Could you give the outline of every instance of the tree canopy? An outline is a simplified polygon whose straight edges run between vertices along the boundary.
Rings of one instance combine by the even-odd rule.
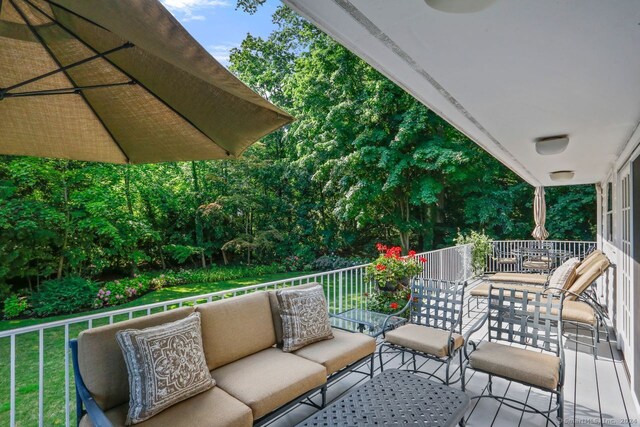
[[[276,262],[293,254],[309,259],[325,254],[373,255],[376,240],[423,251],[452,244],[458,230],[483,230],[495,239],[527,239],[533,227],[532,214],[533,188],[402,89],[282,5],[273,15],[277,28],[267,39],[249,35],[231,55],[231,70],[258,93],[298,118],[293,124],[266,137],[249,149],[241,160],[125,166],[6,156],[0,158],[0,286],[35,287],[40,279],[74,274],[94,277],[129,274],[144,268],[161,268],[229,262]],[[547,188],[547,227],[553,239],[593,239],[595,226],[595,189],[591,186]],[[239,5],[251,11],[262,2],[247,1]]]

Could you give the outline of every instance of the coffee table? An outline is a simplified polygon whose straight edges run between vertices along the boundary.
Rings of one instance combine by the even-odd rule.
[[[460,390],[428,380],[411,372],[399,370],[387,370],[332,403],[298,425],[303,427],[320,426],[340,426],[391,425],[404,424],[420,426],[454,426],[459,423],[463,425],[463,418],[470,401],[469,397]]]
[[[386,314],[363,309],[351,309],[335,314],[331,314],[330,318],[332,326],[340,329],[365,333],[371,336],[376,337],[380,335],[387,330],[392,329],[402,324],[406,323],[407,319],[397,316],[390,316]],[[390,318],[385,327],[385,331],[383,331],[383,326],[388,316]]]

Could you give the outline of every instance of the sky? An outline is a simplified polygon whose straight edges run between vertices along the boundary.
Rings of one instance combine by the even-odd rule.
[[[267,0],[253,16],[241,10],[236,10],[236,0],[161,0],[167,9],[175,16],[191,35],[221,63],[227,67],[229,63],[229,53],[232,48],[238,47],[248,33],[266,38],[275,27],[271,19],[271,15],[280,4],[280,0]]]

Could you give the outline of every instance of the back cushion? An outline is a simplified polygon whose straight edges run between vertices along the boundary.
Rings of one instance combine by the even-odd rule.
[[[595,250],[588,255],[587,255],[581,263],[577,266],[576,273],[580,276],[586,271],[596,262],[601,259],[605,256],[603,252],[599,250]]]
[[[280,308],[278,299],[276,294],[278,290],[273,290],[269,291],[268,290],[270,306],[272,314],[275,331],[277,346],[283,346],[283,325],[280,312]],[[290,287],[285,289],[307,289],[321,284],[317,282],[312,282],[306,284]]]
[[[275,333],[267,292],[255,292],[250,294],[204,304],[197,306],[196,311],[201,313],[201,322],[204,351],[210,371],[214,369],[276,345]]]
[[[572,284],[576,277],[576,266],[580,263],[579,258],[575,257],[567,260],[554,271],[549,280],[548,288],[559,289],[568,289]]]
[[[585,290],[597,279],[601,276],[604,271],[608,268],[610,264],[607,258],[605,257],[597,260],[592,266],[576,279],[569,289],[570,292],[579,295]],[[578,298],[571,294],[566,296],[566,300],[574,300]]]
[[[78,358],[79,368],[83,381],[94,398],[104,411],[129,401],[129,386],[127,368],[119,345],[116,339],[116,332],[125,329],[142,329],[178,320],[185,318],[194,311],[194,307],[184,307],[164,312],[83,331],[78,338]]]

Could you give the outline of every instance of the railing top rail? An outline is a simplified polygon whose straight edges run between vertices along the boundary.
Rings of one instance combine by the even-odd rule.
[[[303,281],[326,276],[343,273],[364,268],[371,264],[369,263],[339,269],[315,273],[242,287],[203,294],[149,304],[112,310],[44,323],[27,326],[19,328],[0,331],[0,338],[3,338],[56,327],[75,324],[122,315],[156,309],[162,307],[194,302],[211,298],[222,297],[229,294],[237,294],[246,293],[255,290],[273,287],[278,285],[295,281]],[[429,255],[454,248],[468,246],[466,245],[460,245],[416,254],[415,257]]]

